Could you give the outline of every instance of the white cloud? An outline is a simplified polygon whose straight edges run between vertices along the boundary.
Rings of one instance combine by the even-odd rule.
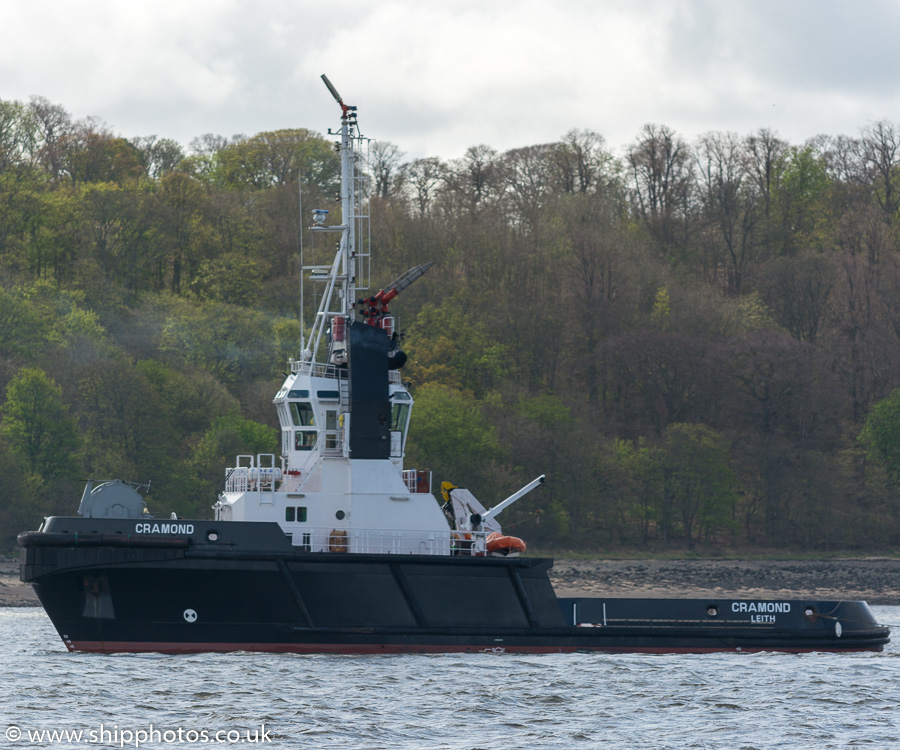
[[[856,7],[836,0],[734,0],[518,0],[443,0],[439,2],[336,0],[326,5],[310,0],[5,0],[0,6],[0,98],[23,100],[36,93],[63,105],[77,117],[98,115],[124,136],[155,134],[187,141],[208,131],[227,135],[296,126],[323,131],[337,123],[337,110],[317,76],[325,71],[350,103],[360,105],[360,121],[368,135],[393,141],[412,156],[458,157],[469,146],[485,142],[499,150],[557,139],[574,126],[596,129],[614,146],[626,147],[646,122],[665,123],[689,138],[711,130],[746,132],[770,126],[796,142],[819,133],[853,133],[870,121],[893,116],[900,98],[893,70],[893,35],[900,22],[900,6],[890,0],[872,0]]]

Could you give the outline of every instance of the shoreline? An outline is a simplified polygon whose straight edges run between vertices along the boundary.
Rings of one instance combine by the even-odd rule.
[[[872,605],[900,605],[900,559],[879,557],[817,560],[741,560],[701,559],[679,560],[556,560],[550,577],[559,596],[683,598],[723,598],[863,600]]]
[[[816,560],[737,560],[701,559],[679,560],[615,560],[607,559],[579,560],[562,558],[556,560],[550,572],[551,581],[559,597],[761,599],[863,600],[872,605],[900,605],[900,558],[859,558]],[[0,607],[40,606],[30,586],[18,580],[18,560],[0,561]]]

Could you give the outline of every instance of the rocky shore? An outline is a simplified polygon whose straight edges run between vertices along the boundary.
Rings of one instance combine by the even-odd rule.
[[[550,575],[559,596],[585,596],[690,598],[861,599],[871,604],[900,605],[900,558],[865,558],[861,559],[795,560],[557,560]]]
[[[870,604],[900,605],[900,558],[866,558],[862,559],[832,559],[819,561],[749,560],[556,560],[550,577],[559,596],[586,596],[686,598],[864,599]],[[18,581],[18,560],[0,561],[0,606],[37,606],[38,602],[29,586]]]
[[[18,560],[0,560],[0,607],[5,606],[39,606],[39,602],[33,592],[30,585],[23,583],[19,580],[19,565]]]

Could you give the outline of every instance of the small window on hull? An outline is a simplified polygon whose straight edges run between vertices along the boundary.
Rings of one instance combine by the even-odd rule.
[[[294,506],[290,506],[285,508],[285,518],[286,522],[298,522],[303,523],[307,521],[307,507],[302,506],[298,507]]]

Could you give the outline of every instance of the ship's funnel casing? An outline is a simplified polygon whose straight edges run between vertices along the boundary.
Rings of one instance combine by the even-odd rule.
[[[350,359],[349,364],[350,386],[350,450],[353,459],[390,459],[390,450],[391,405],[389,396],[388,361],[389,340],[384,330],[355,321],[350,327]]]

